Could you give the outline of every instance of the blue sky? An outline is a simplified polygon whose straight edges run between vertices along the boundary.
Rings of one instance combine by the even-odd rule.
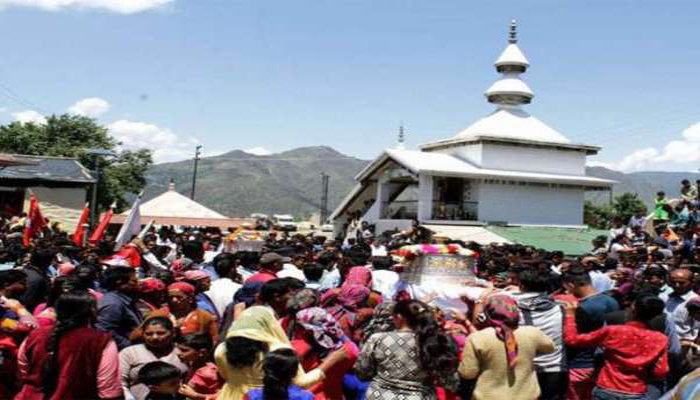
[[[404,121],[409,146],[450,137],[493,110],[482,94],[499,76],[491,65],[506,44],[507,23],[514,18],[518,20],[520,45],[532,64],[524,79],[537,95],[527,110],[574,141],[603,146],[603,152],[594,161],[625,170],[648,169],[698,170],[700,159],[700,81],[697,77],[700,60],[699,2],[657,1],[501,1],[497,2],[361,0],[292,1],[182,0],[0,0],[0,104],[2,121],[38,119],[40,114],[63,113],[80,100],[89,99],[70,110],[95,117],[128,145],[156,147],[159,161],[190,157],[197,142],[207,154],[260,147],[274,152],[307,145],[328,145],[353,156],[370,159],[395,142],[399,121]]]

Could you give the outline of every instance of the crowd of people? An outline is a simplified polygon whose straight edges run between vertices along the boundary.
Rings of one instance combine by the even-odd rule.
[[[698,206],[686,198],[670,207],[660,194],[650,234],[639,214],[628,221],[615,220],[609,234],[594,239],[588,254],[573,256],[517,244],[485,245],[447,240],[473,252],[475,278],[459,283],[465,290],[457,295],[434,292],[418,298],[401,277],[406,268],[394,255],[404,245],[434,241],[423,226],[390,236],[374,234],[367,223],[352,237],[332,240],[319,236],[269,232],[261,252],[227,252],[223,245],[225,234],[218,229],[156,227],[115,252],[110,236],[88,248],[77,246],[69,235],[54,224],[24,246],[21,220],[4,218],[0,235],[0,399],[125,399],[318,400],[599,399],[699,399],[700,391],[700,241],[694,223],[670,222],[672,216],[693,212]],[[453,307],[437,306],[444,296],[452,296]]]

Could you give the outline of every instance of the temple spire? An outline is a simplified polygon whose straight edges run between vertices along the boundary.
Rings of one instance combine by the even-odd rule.
[[[510,26],[509,39],[509,43],[514,44],[518,43],[517,42],[517,27],[516,20],[511,20]]]
[[[486,91],[485,95],[488,101],[501,107],[517,107],[524,104],[529,104],[534,96],[534,94],[527,84],[521,80],[520,75],[525,72],[529,66],[529,62],[520,49],[517,43],[517,26],[515,20],[512,20],[509,26],[508,44],[496,61],[494,65],[497,71],[503,75],[501,79],[497,81]]]
[[[405,149],[405,133],[403,123],[401,120],[399,127],[397,145],[397,149]]]

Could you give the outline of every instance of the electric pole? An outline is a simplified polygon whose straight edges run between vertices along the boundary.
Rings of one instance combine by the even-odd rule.
[[[323,172],[321,173],[322,181],[321,206],[320,213],[320,223],[321,225],[325,224],[328,217],[328,200],[329,180],[329,176]]]
[[[194,200],[195,198],[196,182],[197,176],[198,164],[200,153],[201,145],[197,145],[196,148],[195,156],[194,161],[194,166],[192,184],[191,199]]]

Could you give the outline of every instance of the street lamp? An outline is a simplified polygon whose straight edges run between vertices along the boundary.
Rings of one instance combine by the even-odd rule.
[[[97,204],[97,191],[100,178],[101,171],[100,170],[99,157],[114,157],[118,154],[108,149],[98,148],[90,148],[85,150],[85,154],[91,155],[95,157],[95,182],[93,186],[92,194],[92,198],[90,212],[90,226],[94,227],[95,223],[95,219]]]

